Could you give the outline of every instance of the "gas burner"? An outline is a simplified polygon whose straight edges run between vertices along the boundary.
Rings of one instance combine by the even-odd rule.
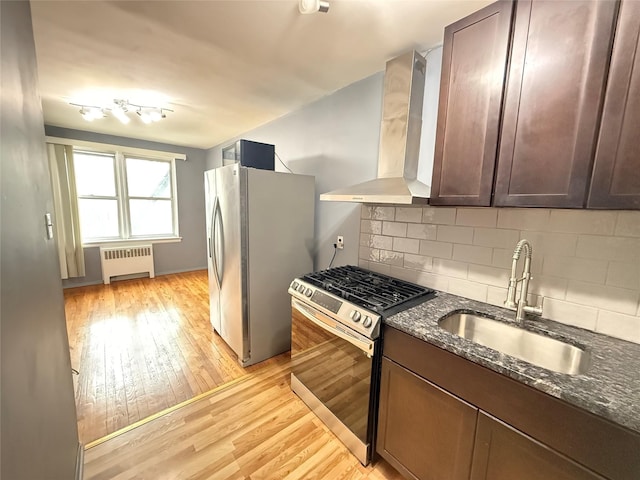
[[[384,275],[353,266],[342,266],[305,275],[302,279],[317,287],[364,308],[380,313],[385,312],[407,302],[432,294],[433,290]]]

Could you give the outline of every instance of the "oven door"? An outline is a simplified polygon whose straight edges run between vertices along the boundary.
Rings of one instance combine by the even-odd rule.
[[[340,323],[312,306],[292,298],[292,345],[291,349],[292,367],[291,386],[294,391],[353,453],[363,465],[367,465],[370,459],[370,450],[372,446],[375,412],[375,406],[372,383],[375,368],[377,343],[355,332],[350,331]]]

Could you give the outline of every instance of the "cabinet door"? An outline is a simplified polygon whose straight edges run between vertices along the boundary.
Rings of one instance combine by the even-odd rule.
[[[640,149],[638,145],[638,135],[640,131],[640,3],[636,0],[623,0],[620,11],[614,45],[608,84],[588,206],[592,208],[627,208],[640,209]]]
[[[591,176],[598,126],[611,47],[614,22],[618,6],[616,1],[575,0],[571,1],[543,1],[521,0],[516,3],[512,50],[507,87],[498,162],[494,204],[500,206],[584,207]]]
[[[513,2],[501,1],[493,4],[445,28],[443,59],[432,186],[430,204],[435,205],[465,205],[490,206],[496,158],[501,108],[505,78]]]
[[[481,411],[478,416],[477,428],[471,476],[471,480],[595,480],[604,478],[588,470],[564,456]]]
[[[477,413],[477,409],[391,361],[383,357],[377,445],[377,452],[408,478],[424,480],[460,480],[469,478]]]

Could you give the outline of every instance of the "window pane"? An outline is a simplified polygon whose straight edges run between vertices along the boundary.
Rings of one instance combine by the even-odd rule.
[[[83,240],[98,238],[104,238],[119,237],[118,216],[118,209],[117,200],[101,199],[89,199],[84,198],[78,199],[80,220],[81,233]]]
[[[129,201],[131,222],[131,231],[133,236],[152,235],[168,234],[173,235],[172,209],[170,200],[146,200],[134,199]]]
[[[74,162],[77,192],[81,196],[88,196],[92,195],[101,196],[116,196],[114,168],[114,156],[97,155],[85,153],[74,152]]]
[[[136,197],[170,198],[171,194],[170,171],[171,163],[162,161],[154,161],[131,158],[126,158],[126,165],[129,196]]]

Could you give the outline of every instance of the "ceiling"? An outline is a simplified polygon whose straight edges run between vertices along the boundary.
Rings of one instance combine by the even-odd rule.
[[[443,27],[491,2],[482,0],[330,0],[330,12],[301,15],[298,10],[298,0],[170,1],[31,1],[32,12],[45,124],[200,148],[210,148],[383,69],[386,61],[412,48],[422,52],[442,43]],[[91,105],[111,103],[114,99],[124,99],[136,104],[162,106],[172,109],[162,121],[147,125],[135,118],[126,126],[111,116],[87,122],[69,102]]]

